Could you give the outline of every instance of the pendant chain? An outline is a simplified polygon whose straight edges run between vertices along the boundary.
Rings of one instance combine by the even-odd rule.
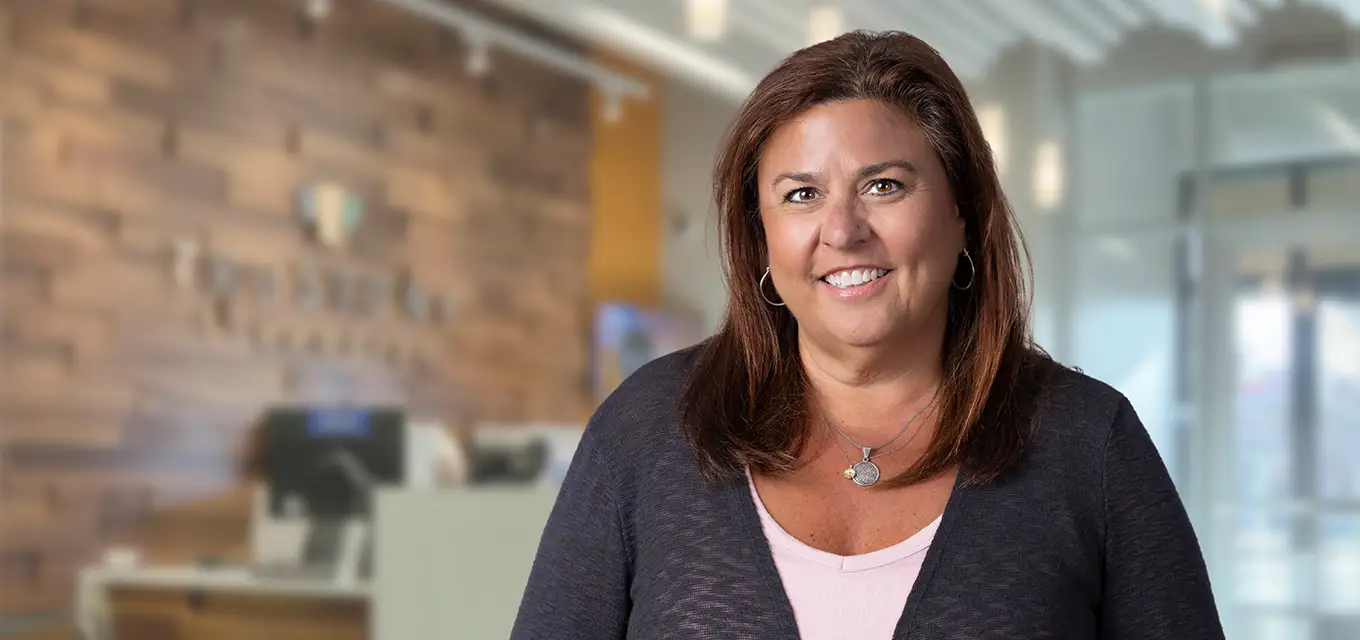
[[[833,430],[845,438],[862,451],[863,459],[858,463],[852,462],[837,443],[834,446],[849,466],[844,473],[845,478],[853,481],[860,486],[868,487],[876,483],[880,474],[879,469],[871,460],[875,450],[888,446],[901,437],[936,400],[939,395],[935,395],[913,415],[893,437],[879,447],[866,447],[860,444],[852,437],[837,427],[819,406],[819,412],[824,422]],[[904,443],[879,456],[884,457],[903,449],[916,439],[922,430],[918,429]]]
[[[852,443],[855,447],[863,451],[873,452],[888,446],[901,437],[934,402],[938,396],[932,396],[931,401],[922,406],[903,426],[891,439],[876,447],[866,447],[836,426],[819,406],[819,412],[824,421],[829,427]],[[894,453],[909,444],[915,438],[915,434],[900,446],[887,453],[879,454],[881,457]],[[870,456],[866,455],[865,460]]]

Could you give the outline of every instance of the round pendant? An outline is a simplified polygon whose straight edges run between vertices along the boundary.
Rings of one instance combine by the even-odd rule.
[[[880,472],[878,467],[873,463],[867,459],[855,464],[852,468],[853,474],[852,481],[859,486],[866,487],[874,485],[880,479]]]

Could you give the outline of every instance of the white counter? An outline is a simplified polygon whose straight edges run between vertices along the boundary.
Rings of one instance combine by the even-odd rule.
[[[483,640],[508,637],[528,578],[536,548],[556,497],[556,488],[506,489],[443,492],[433,491],[399,491],[380,496],[377,506],[375,572],[371,616],[372,640],[406,640],[424,638]]]
[[[374,523],[374,578],[367,583],[343,584],[315,579],[264,577],[240,567],[206,568],[183,566],[118,568],[92,565],[79,573],[77,600],[78,625],[87,640],[111,640],[107,595],[109,587],[155,587],[307,598],[367,599],[370,603],[370,640],[407,640],[425,638],[482,640],[508,637],[544,526],[556,496],[556,487],[525,489],[427,490],[386,490],[377,495]]]

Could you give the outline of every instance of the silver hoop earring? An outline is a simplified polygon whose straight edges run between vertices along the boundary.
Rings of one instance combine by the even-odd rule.
[[[962,286],[958,285],[955,279],[952,283],[954,287],[962,291],[969,290],[974,283],[976,275],[976,270],[974,262],[966,248],[962,251],[962,256],[967,260],[969,267],[969,277],[966,285]]]
[[[770,274],[770,269],[767,265],[767,268],[761,277],[758,284],[758,290],[761,296],[767,304],[778,307],[785,306],[784,301],[776,302],[771,301],[764,291],[764,285]]]

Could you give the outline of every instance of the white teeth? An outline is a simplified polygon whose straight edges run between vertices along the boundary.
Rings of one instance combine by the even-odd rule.
[[[833,286],[840,288],[847,288],[860,285],[865,284],[885,275],[889,271],[882,269],[854,269],[834,273],[828,275],[823,279]]]

